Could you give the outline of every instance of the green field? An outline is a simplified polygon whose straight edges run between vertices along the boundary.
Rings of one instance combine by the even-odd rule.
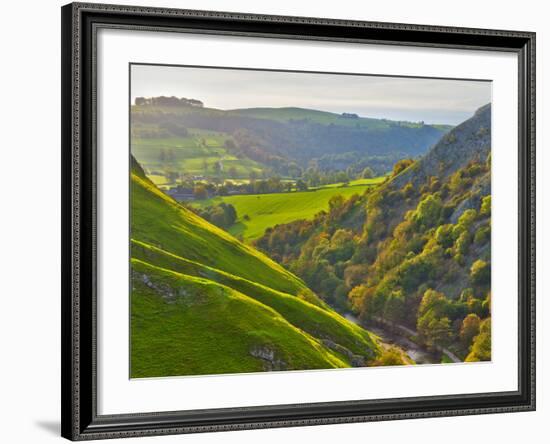
[[[218,197],[202,201],[196,201],[191,204],[200,208],[222,202],[229,203],[235,207],[238,217],[237,223],[230,227],[229,232],[235,236],[242,236],[244,241],[250,241],[261,237],[267,228],[301,219],[310,220],[319,212],[328,209],[329,200],[336,195],[341,195],[347,198],[355,194],[361,194],[370,187],[384,180],[383,178],[363,179],[352,182],[346,187],[337,184],[331,185],[311,191],[270,194],[242,195]]]
[[[379,176],[381,177],[357,179],[351,181],[346,185],[339,183],[329,184],[318,187],[315,189],[336,188],[351,187],[365,185],[378,185],[382,183],[386,180],[386,176]]]
[[[131,190],[132,219],[131,234],[132,277],[131,314],[131,377],[148,377],[248,372],[256,371],[350,367],[359,358],[368,364],[382,353],[378,342],[370,333],[347,320],[331,309],[306,287],[303,281],[255,249],[242,243],[224,231],[210,224],[169,198],[147,179],[139,166],[134,163]]]

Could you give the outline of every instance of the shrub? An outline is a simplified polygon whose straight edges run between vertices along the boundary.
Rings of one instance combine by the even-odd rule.
[[[402,192],[403,196],[407,197],[411,197],[414,193],[414,188],[411,182],[409,182],[402,188]]]
[[[482,165],[478,162],[471,162],[466,168],[464,172],[464,175],[468,177],[474,177],[481,173],[484,169],[483,165]]]
[[[472,288],[465,288],[461,293],[459,299],[460,302],[467,302],[472,298],[474,297],[474,292]]]
[[[463,231],[459,236],[455,242],[455,251],[457,255],[461,255],[463,256],[468,252],[470,243],[470,235],[467,231]]]
[[[446,224],[438,227],[435,233],[435,238],[439,245],[440,245],[444,248],[448,248],[452,246],[454,242],[453,233],[453,224]]]
[[[481,226],[476,232],[474,236],[474,242],[477,244],[481,244],[479,245],[486,243],[490,238],[491,234],[491,230],[490,226]]]
[[[392,172],[392,176],[396,176],[406,169],[407,168],[414,163],[414,159],[401,159],[395,164]]]
[[[470,271],[470,277],[473,283],[479,285],[485,285],[490,283],[491,275],[491,269],[489,264],[483,260],[479,259],[472,264]]]
[[[440,197],[436,194],[426,194],[418,205],[416,210],[413,214],[412,218],[418,227],[430,228],[436,225],[439,221],[441,215],[442,205]]]
[[[461,266],[465,264],[465,259],[463,254],[457,253],[453,256],[453,260],[458,264],[461,265]]]
[[[484,300],[482,304],[482,308],[484,313],[484,315],[490,315],[491,311],[491,292],[488,292],[486,299]]]
[[[438,177],[436,176],[431,176],[429,180],[429,188],[431,192],[435,192],[439,190],[441,186],[441,183]]]
[[[484,315],[483,301],[480,299],[474,297],[469,299],[467,303],[468,311],[471,313],[477,314],[479,317],[483,317]]]
[[[460,216],[458,220],[458,224],[463,226],[466,230],[469,230],[475,220],[477,216],[477,214],[476,210],[472,209],[468,209]]]
[[[373,364],[373,366],[386,366],[401,365],[405,364],[403,357],[401,353],[398,349],[394,347],[390,347],[382,352],[378,358]]]
[[[482,200],[480,210],[480,215],[485,216],[490,216],[491,214],[491,195],[488,195],[482,198]]]

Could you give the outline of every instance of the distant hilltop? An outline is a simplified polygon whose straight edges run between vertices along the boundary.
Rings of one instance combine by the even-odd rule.
[[[347,113],[345,112],[341,114],[341,117],[344,118],[358,119],[359,118],[358,114],[352,113]]]
[[[149,98],[141,97],[135,97],[135,106],[153,106],[188,107],[197,107],[201,108],[204,107],[203,102],[195,99],[182,98],[178,98],[174,96],[169,97],[165,96],[161,96],[157,97],[153,97]]]

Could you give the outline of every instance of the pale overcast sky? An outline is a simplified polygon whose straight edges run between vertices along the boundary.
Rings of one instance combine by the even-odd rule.
[[[442,123],[455,125],[469,118],[477,108],[491,102],[491,83],[486,81],[454,80],[370,76],[275,72],[271,71],[132,65],[131,80],[131,102],[137,97],[172,96],[200,99],[206,106],[225,110],[256,107],[299,107],[340,113],[344,112],[355,113],[363,117],[387,118],[393,120],[424,121],[428,123]]]

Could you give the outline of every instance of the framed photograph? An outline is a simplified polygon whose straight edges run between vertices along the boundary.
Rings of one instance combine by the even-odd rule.
[[[535,33],[106,5],[73,3],[62,8],[62,257],[62,436],[76,440],[522,411],[535,409]]]

